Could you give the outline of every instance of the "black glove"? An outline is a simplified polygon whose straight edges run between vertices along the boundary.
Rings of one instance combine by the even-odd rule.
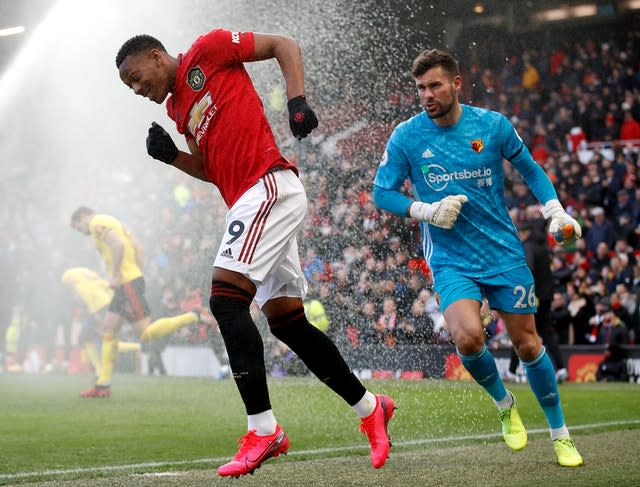
[[[150,156],[167,164],[172,164],[176,159],[178,154],[178,150],[170,135],[166,132],[164,128],[155,122],[151,123],[146,140],[147,151]]]
[[[292,98],[288,101],[289,119],[290,128],[294,136],[299,139],[306,137],[312,130],[318,126],[318,121],[316,116],[312,109],[308,105],[304,96],[303,95]]]

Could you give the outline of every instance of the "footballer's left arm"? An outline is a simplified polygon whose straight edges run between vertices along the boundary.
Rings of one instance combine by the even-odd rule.
[[[582,234],[582,230],[578,222],[568,214],[560,202],[554,187],[551,181],[540,165],[534,160],[526,146],[522,144],[521,148],[516,155],[509,159],[514,166],[518,170],[536,198],[543,206],[541,210],[545,220],[549,220],[549,233],[556,234],[562,225],[569,223],[573,227],[576,238],[580,238]]]
[[[554,187],[550,179],[542,168],[533,158],[524,144],[519,154],[510,160],[510,161],[522,176],[525,182],[539,202],[544,205],[548,201],[558,198]]]
[[[540,165],[534,160],[525,144],[515,128],[505,116],[500,115],[497,122],[496,130],[499,134],[501,142],[501,150],[503,158],[507,159],[518,171],[522,176],[525,182],[540,203],[544,204],[550,200],[557,199],[557,195],[552,183]]]
[[[254,55],[251,61],[258,61],[275,58],[279,65],[286,83],[287,93],[287,99],[292,99],[299,96],[304,95],[304,71],[301,50],[297,41],[290,37],[281,35],[260,33],[254,33]]]

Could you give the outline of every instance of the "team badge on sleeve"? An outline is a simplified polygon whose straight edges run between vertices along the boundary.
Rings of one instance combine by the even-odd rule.
[[[191,88],[195,91],[199,91],[203,88],[205,80],[205,76],[203,72],[199,66],[195,66],[188,71],[187,78],[187,82]]]
[[[471,147],[475,152],[479,153],[483,150],[484,146],[482,139],[476,139],[471,141]]]

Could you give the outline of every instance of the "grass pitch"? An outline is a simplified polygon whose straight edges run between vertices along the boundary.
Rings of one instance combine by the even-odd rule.
[[[314,378],[270,379],[271,398],[275,413],[291,440],[289,455],[268,462],[253,475],[238,480],[217,478],[214,468],[228,460],[236,451],[236,439],[247,429],[244,409],[232,380],[217,381],[179,378],[157,378],[116,375],[111,399],[80,399],[77,393],[88,386],[88,377],[68,376],[0,376],[0,485],[110,486],[203,485],[283,486],[312,485],[352,486],[545,485],[640,485],[640,463],[637,458],[640,441],[640,387],[636,384],[562,384],[560,390],[567,423],[587,465],[573,470],[557,466],[542,413],[527,385],[510,385],[518,400],[520,413],[529,431],[529,445],[523,452],[511,452],[502,441],[495,408],[487,395],[471,382],[371,380],[365,385],[374,392],[392,394],[399,408],[389,427],[394,444],[385,468],[375,471],[369,464],[367,439],[358,431],[358,420],[348,406]]]

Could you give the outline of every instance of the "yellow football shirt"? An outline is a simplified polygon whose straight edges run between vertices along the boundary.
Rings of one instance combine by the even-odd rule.
[[[62,277],[63,282],[71,287],[77,296],[84,302],[91,313],[94,313],[108,305],[111,301],[113,297],[113,290],[107,281],[103,279],[95,272],[87,268],[78,267],[69,269],[65,271]]]
[[[121,282],[124,283],[129,282],[143,275],[136,261],[135,249],[129,234],[118,220],[110,216],[97,214],[92,218],[89,226],[91,235],[95,246],[105,262],[110,273],[113,273],[113,258],[111,250],[104,240],[105,235],[111,231],[115,232],[121,239],[124,244],[124,254],[120,268]]]

